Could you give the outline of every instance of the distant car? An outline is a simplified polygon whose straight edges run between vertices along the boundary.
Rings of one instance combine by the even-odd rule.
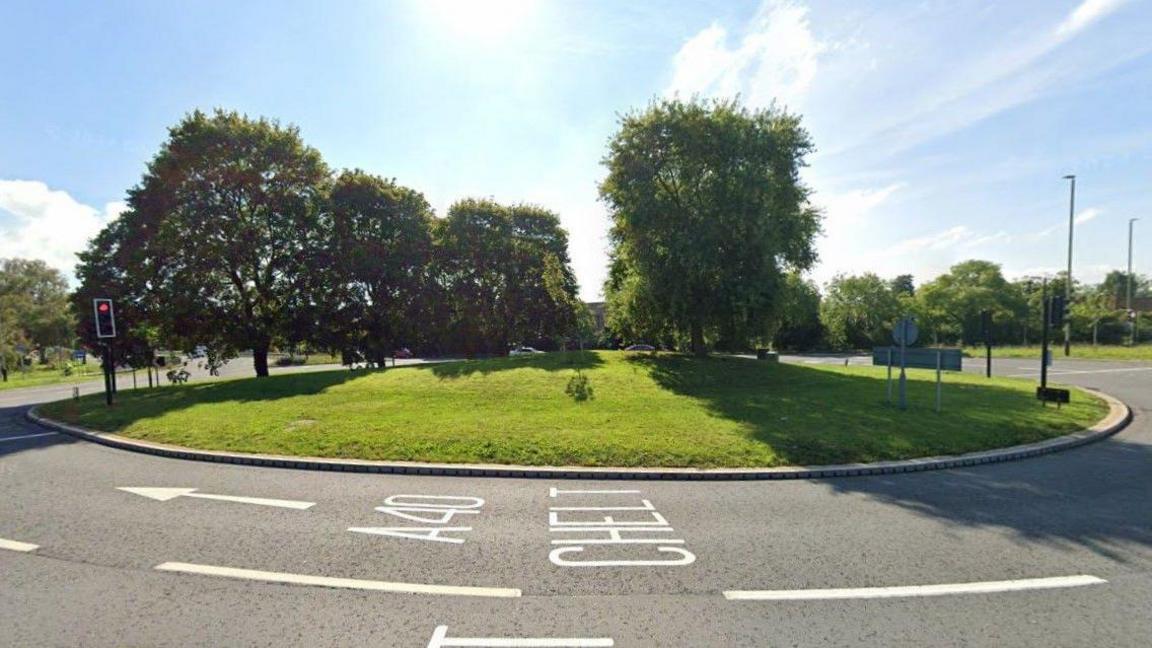
[[[543,352],[528,346],[520,346],[513,349],[509,351],[509,356],[526,355],[535,354]]]
[[[629,346],[624,349],[626,351],[656,351],[656,348],[654,346],[646,344],[634,344]]]
[[[407,348],[401,348],[394,351],[393,357],[396,359],[409,359],[413,358],[413,353]]]

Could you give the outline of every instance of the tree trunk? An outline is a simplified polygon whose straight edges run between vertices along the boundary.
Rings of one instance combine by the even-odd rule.
[[[269,344],[263,343],[253,347],[253,361],[256,374],[257,377],[269,377],[268,360]]]
[[[702,324],[698,322],[693,322],[691,326],[691,346],[693,354],[699,357],[704,357],[708,354],[704,342]]]

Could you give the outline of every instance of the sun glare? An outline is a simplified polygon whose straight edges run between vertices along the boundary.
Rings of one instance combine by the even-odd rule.
[[[436,23],[452,33],[485,40],[506,36],[524,23],[536,9],[537,0],[424,0],[419,4],[432,16]]]

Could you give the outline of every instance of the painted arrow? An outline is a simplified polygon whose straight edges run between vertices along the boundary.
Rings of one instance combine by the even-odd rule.
[[[139,495],[158,501],[168,501],[178,497],[187,497],[222,501],[305,510],[315,505],[311,502],[223,495],[200,493],[194,488],[127,487],[116,487],[120,490]]]

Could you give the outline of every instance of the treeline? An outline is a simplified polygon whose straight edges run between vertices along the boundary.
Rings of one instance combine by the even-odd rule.
[[[73,334],[74,320],[69,309],[67,281],[61,273],[40,260],[12,258],[0,260],[0,371],[7,380],[7,372],[19,367],[34,352],[41,363],[55,362],[60,359],[48,350],[55,348],[70,350]]]
[[[1047,280],[1031,276],[1009,282],[997,263],[971,259],[952,266],[949,271],[916,287],[912,275],[902,275],[888,281],[872,273],[836,276],[821,293],[812,282],[794,282],[789,290],[802,296],[792,301],[792,324],[785,323],[775,339],[779,347],[796,350],[833,349],[862,349],[891,344],[891,325],[904,315],[915,315],[921,331],[921,341],[926,344],[970,345],[984,343],[982,312],[991,311],[993,320],[992,337],[1000,345],[1039,344],[1042,328],[1042,293],[1064,295],[1066,280],[1064,273]],[[1125,272],[1113,271],[1100,283],[1092,286],[1073,281],[1073,300],[1068,312],[1074,342],[1082,343],[1118,344],[1129,341],[1130,329],[1125,304],[1128,278]],[[1152,280],[1136,274],[1133,278],[1134,306],[1152,298]],[[1141,326],[1141,341],[1152,338],[1151,326]],[[1063,340],[1062,331],[1052,331],[1052,340]],[[1148,313],[1141,315],[1141,322],[1148,322]]]
[[[150,365],[157,350],[206,348],[209,363],[217,363],[251,348],[257,375],[267,375],[269,350],[303,347],[343,354],[344,358],[380,362],[400,347],[427,354],[500,354],[519,343],[553,347],[576,335],[586,320],[568,255],[567,236],[555,212],[533,205],[503,205],[487,199],[461,199],[438,219],[421,192],[359,170],[334,173],[293,128],[220,110],[208,115],[197,110],[174,127],[138,185],[128,191],[128,210],[99,233],[81,255],[76,275],[81,284],[72,297],[80,340],[96,349],[91,298],[113,297],[120,329],[115,345],[116,360],[136,366]]]

